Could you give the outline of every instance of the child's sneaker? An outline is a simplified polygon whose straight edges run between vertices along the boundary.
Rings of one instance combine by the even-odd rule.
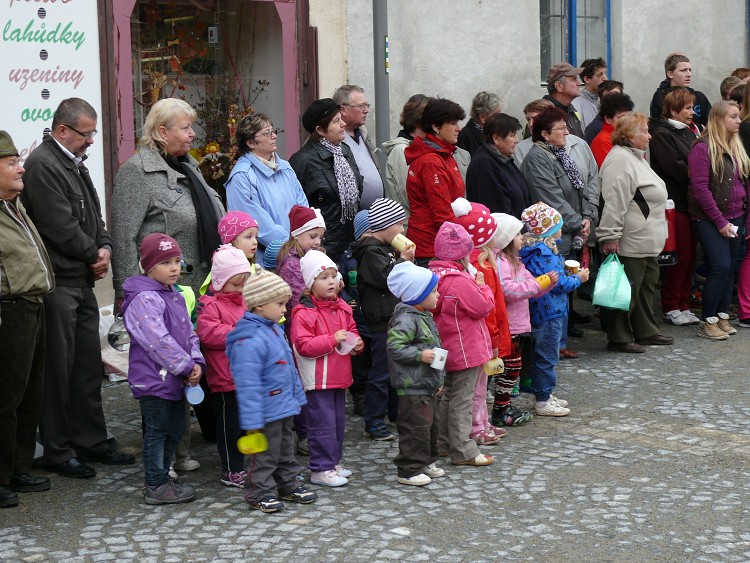
[[[352,471],[343,467],[342,465],[336,465],[335,468],[335,472],[340,476],[344,478],[348,478],[352,475]]]
[[[398,483],[406,485],[417,486],[424,486],[429,484],[433,481],[429,476],[423,473],[421,473],[416,475],[409,478],[401,477],[398,478]]]
[[[169,480],[164,483],[156,487],[145,486],[144,495],[146,504],[153,505],[173,504],[190,502],[194,500],[195,496],[195,491],[190,485],[184,485],[172,480]]]
[[[436,463],[434,462],[425,467],[422,473],[433,479],[441,477],[445,475],[445,470],[441,468],[437,467]]]
[[[307,456],[309,455],[309,451],[307,438],[297,440],[296,451],[298,455]]]
[[[490,424],[489,425],[488,431],[492,432],[496,437],[501,438],[507,435],[508,431],[503,428]]]
[[[176,471],[187,472],[197,470],[200,466],[200,462],[189,457],[181,461],[175,461],[172,466]]]
[[[483,445],[485,446],[492,445],[499,441],[500,438],[496,436],[491,432],[487,430],[484,430],[471,435],[470,434],[470,438],[474,440],[477,445]]]
[[[533,414],[529,412],[520,410],[511,405],[502,408],[493,410],[491,420],[492,424],[496,426],[501,424],[507,426],[519,426],[528,422],[533,418]]]
[[[246,472],[244,471],[237,472],[229,471],[223,471],[221,478],[221,483],[226,486],[233,486],[239,488],[243,488],[245,484],[246,476]]]
[[[557,398],[557,397],[551,394],[549,398],[549,400],[553,401],[553,402],[562,407],[568,407],[568,403],[569,404],[566,400]]]
[[[537,416],[544,416],[561,417],[566,416],[570,413],[570,409],[566,408],[555,402],[554,402],[551,396],[549,400],[535,403],[535,412]]]
[[[333,487],[339,487],[348,484],[348,479],[337,474],[335,470],[327,470],[329,471],[315,472],[311,472],[311,483],[322,486]]]
[[[284,509],[284,504],[277,499],[277,497],[269,496],[262,499],[257,500],[253,501],[249,501],[249,504],[252,509],[257,510],[266,513],[273,513],[278,512]]]
[[[380,424],[372,426],[364,431],[364,436],[371,439],[375,441],[392,441],[395,439],[395,435],[389,430],[388,430],[384,424]]]
[[[315,492],[308,490],[304,484],[300,484],[296,489],[285,495],[281,496],[281,499],[294,502],[301,504],[309,504],[314,502],[318,499],[318,495]]]

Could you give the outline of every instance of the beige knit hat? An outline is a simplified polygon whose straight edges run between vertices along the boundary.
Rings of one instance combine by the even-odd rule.
[[[265,270],[261,270],[258,274],[249,278],[245,284],[243,294],[248,310],[252,311],[255,307],[266,304],[283,297],[290,298],[292,294],[290,286],[280,277]]]

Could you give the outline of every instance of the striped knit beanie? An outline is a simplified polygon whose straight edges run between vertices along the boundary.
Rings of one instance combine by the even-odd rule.
[[[373,232],[381,231],[395,224],[402,222],[406,219],[405,211],[399,203],[393,200],[385,198],[378,198],[372,204],[369,210],[369,220],[370,230]]]
[[[258,274],[249,278],[245,284],[243,294],[248,310],[251,311],[256,307],[269,303],[278,299],[285,298],[290,299],[292,294],[290,286],[280,277],[265,270],[261,270]]]

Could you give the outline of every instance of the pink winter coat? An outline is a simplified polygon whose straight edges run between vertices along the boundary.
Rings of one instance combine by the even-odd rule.
[[[538,297],[546,293],[551,287],[543,290],[541,286],[520,260],[518,268],[514,269],[510,261],[501,252],[497,257],[500,280],[505,296],[510,331],[511,335],[516,335],[531,332],[531,328],[529,308],[529,298]]]
[[[305,391],[331,389],[345,389],[351,386],[353,380],[350,354],[342,355],[334,350],[338,344],[333,335],[340,330],[347,330],[359,336],[350,306],[342,299],[324,300],[308,295],[304,295],[292,313],[291,344]]]
[[[207,368],[206,379],[210,389],[214,393],[235,391],[236,387],[231,373],[228,359],[225,352],[227,335],[233,330],[246,311],[246,306],[242,294],[236,293],[220,293],[213,295],[204,295],[199,298],[200,310],[198,315],[196,331],[200,340],[201,348],[206,361]]]
[[[448,352],[445,370],[450,371],[459,371],[482,365],[492,358],[492,341],[485,319],[495,308],[494,300],[491,289],[486,285],[478,285],[472,276],[465,272],[462,264],[454,261],[433,260],[429,264],[429,269],[439,277],[438,287],[439,297],[437,306],[433,313],[443,346]]]

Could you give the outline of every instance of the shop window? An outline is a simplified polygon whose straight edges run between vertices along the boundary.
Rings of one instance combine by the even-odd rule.
[[[609,0],[540,0],[541,70],[541,82],[545,82],[548,69],[557,62],[566,61],[576,66],[585,59],[603,57],[610,62],[609,11]]]

